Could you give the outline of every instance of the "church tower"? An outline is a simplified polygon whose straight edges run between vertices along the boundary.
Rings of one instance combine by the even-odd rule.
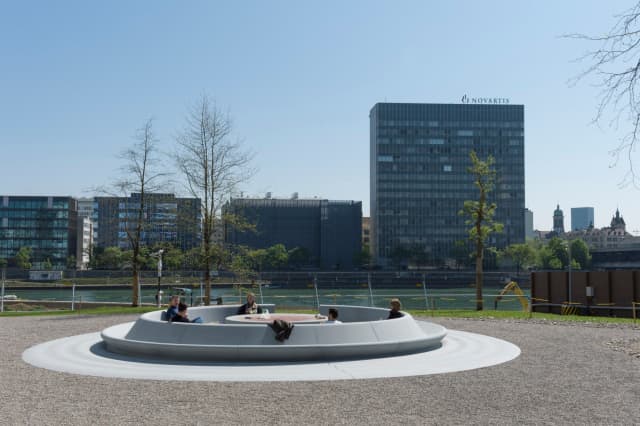
[[[556,210],[554,211],[553,218],[553,232],[557,234],[558,235],[564,234],[564,218],[563,211],[559,208],[559,204],[558,203]]]

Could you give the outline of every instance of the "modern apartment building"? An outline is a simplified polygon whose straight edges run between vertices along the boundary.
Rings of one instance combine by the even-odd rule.
[[[361,253],[362,223],[362,203],[358,201],[335,201],[323,199],[298,199],[296,194],[290,199],[281,199],[271,198],[269,193],[268,198],[260,199],[250,199],[244,198],[232,199],[225,207],[224,211],[241,216],[256,227],[255,231],[239,231],[228,226],[225,232],[225,241],[229,243],[245,245],[255,249],[268,247],[281,243],[289,250],[297,247],[305,249],[309,252],[310,262],[324,269],[350,269],[354,267],[354,260]]]
[[[183,250],[188,250],[200,244],[201,232],[201,203],[199,199],[191,198],[178,198],[173,194],[154,193],[146,195],[142,236],[142,243],[147,246],[151,246],[157,243],[168,242]],[[93,215],[97,231],[96,246],[102,247],[117,246],[125,250],[130,248],[126,232],[135,228],[137,221],[137,214],[140,203],[140,194],[134,193],[129,197],[96,197]]]
[[[77,201],[70,197],[42,196],[0,196],[0,257],[14,263],[17,252],[23,247],[31,248],[30,262],[33,269],[48,269],[48,263],[54,269],[64,270],[71,256],[76,256],[78,226],[77,225]]]
[[[524,106],[504,104],[434,104],[378,103],[370,110],[370,167],[371,247],[374,258],[381,265],[388,265],[395,252],[410,250],[421,252],[434,265],[446,263],[452,258],[456,242],[468,238],[468,225],[459,213],[465,200],[477,200],[478,192],[467,169],[471,164],[469,154],[473,149],[483,161],[490,155],[494,158],[497,177],[495,190],[491,193],[489,201],[497,204],[495,219],[504,224],[504,233],[492,235],[489,245],[501,248],[509,244],[523,242],[525,238],[524,215]]]

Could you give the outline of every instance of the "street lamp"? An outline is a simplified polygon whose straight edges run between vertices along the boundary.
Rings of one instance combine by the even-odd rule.
[[[157,307],[160,307],[161,305],[162,292],[161,288],[162,264],[162,256],[164,251],[165,250],[161,249],[156,253],[151,256],[156,257],[156,255],[158,259],[157,266],[157,292],[156,297]]]

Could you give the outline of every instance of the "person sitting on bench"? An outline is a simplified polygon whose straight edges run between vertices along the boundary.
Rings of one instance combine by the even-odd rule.
[[[167,321],[172,321],[172,320],[178,313],[178,308],[180,301],[180,296],[178,295],[172,295],[170,299],[169,306],[167,310],[163,315],[163,319]]]
[[[195,323],[202,323],[202,318],[198,317],[193,320],[188,319],[187,309],[187,305],[183,303],[179,303],[178,308],[177,315],[172,318],[171,322]]]
[[[403,317],[403,315],[400,311],[401,307],[401,303],[399,299],[395,298],[392,298],[390,302],[390,310],[388,319],[392,319],[399,318]]]
[[[254,293],[250,292],[247,295],[247,303],[240,306],[237,312],[238,315],[256,314],[260,314],[263,312],[261,307],[255,303],[255,297]]]

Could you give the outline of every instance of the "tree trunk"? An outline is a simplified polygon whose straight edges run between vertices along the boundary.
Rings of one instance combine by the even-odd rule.
[[[476,287],[476,310],[480,311],[483,310],[483,293],[482,289],[483,285],[483,251],[480,249],[476,256],[476,283],[475,281]]]

